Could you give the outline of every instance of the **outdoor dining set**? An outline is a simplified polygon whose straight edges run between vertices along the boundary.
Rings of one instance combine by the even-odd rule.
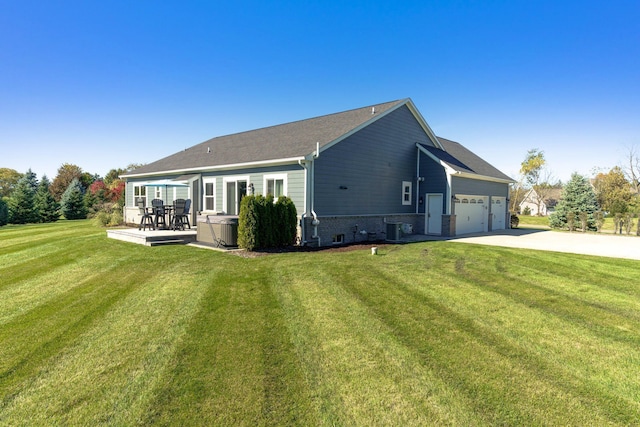
[[[146,206],[143,198],[136,199],[136,205],[140,211],[141,219],[138,230],[146,231],[147,227],[153,230],[159,229],[164,230],[184,230],[186,225],[191,230],[189,219],[191,203],[191,199],[176,199],[171,205],[166,205],[164,201],[160,199],[153,199],[150,206]]]

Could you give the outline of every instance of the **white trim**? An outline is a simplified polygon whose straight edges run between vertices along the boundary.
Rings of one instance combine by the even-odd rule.
[[[267,194],[267,180],[283,180],[283,195],[288,196],[288,173],[276,173],[274,174],[267,174],[263,175],[263,195],[266,196]],[[276,194],[272,195],[277,199]]]
[[[425,193],[425,228],[425,234],[440,235],[442,234],[442,209],[444,206],[444,193]],[[436,231],[430,231],[429,226],[430,216],[431,212],[429,200],[432,196],[438,197],[440,200],[440,211],[437,215],[439,216],[438,227]]]
[[[402,181],[402,205],[407,206],[413,205],[412,204],[413,189],[412,182],[410,181]],[[406,189],[408,186],[408,194],[406,190]],[[404,197],[407,196],[409,197]]]
[[[216,212],[216,192],[217,188],[216,184],[216,177],[211,177],[207,176],[202,178],[202,212]],[[206,204],[207,198],[213,198],[213,210],[206,210]],[[207,196],[206,192],[206,188],[209,183],[213,184],[213,193],[211,196]]]
[[[462,178],[478,180],[494,182],[510,184],[516,181],[492,177],[463,172],[456,172],[452,175],[454,176]]]
[[[300,157],[297,157],[278,159],[240,163],[230,164],[215,166],[207,166],[195,168],[186,168],[182,169],[166,170],[154,172],[135,174],[126,174],[118,176],[121,178],[136,178],[150,176],[192,173],[208,172],[221,171],[233,169],[248,168],[259,166],[277,166],[289,164],[295,164],[305,159],[304,155]]]
[[[137,208],[136,202],[136,198],[143,197],[145,202],[146,207],[148,203],[147,192],[146,190],[147,186],[143,184],[136,183],[132,183],[133,185],[132,192],[133,190],[133,208]],[[136,195],[136,187],[139,188],[144,188],[144,196],[138,195]]]
[[[250,180],[250,175],[232,175],[230,176],[226,176],[222,178],[223,185],[222,189],[223,193],[222,212],[229,215],[235,215],[235,213],[230,213],[226,211],[227,205],[227,184],[230,182],[236,182],[236,186],[238,181],[245,181],[248,187]],[[240,206],[239,205],[239,200],[236,200],[235,209],[236,212],[239,213]]]

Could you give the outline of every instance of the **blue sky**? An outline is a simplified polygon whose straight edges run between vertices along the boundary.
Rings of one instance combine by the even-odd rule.
[[[605,170],[622,163],[630,146],[640,145],[640,1],[350,1],[99,1],[0,1],[0,166],[54,176],[62,163],[74,163],[89,172],[104,175],[111,169],[134,163],[148,163],[212,137],[410,97],[437,135],[460,142],[514,178],[528,149],[544,150],[550,171],[565,182],[573,171],[589,175],[596,167]]]

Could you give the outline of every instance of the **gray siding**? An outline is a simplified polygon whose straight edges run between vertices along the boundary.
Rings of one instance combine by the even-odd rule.
[[[274,174],[287,174],[287,194],[292,200],[296,207],[299,216],[304,212],[304,169],[297,164],[276,167],[256,168],[241,169],[230,171],[223,171],[211,173],[202,173],[202,179],[216,177],[216,195],[215,204],[216,212],[221,212],[225,211],[223,197],[224,179],[230,177],[249,177],[249,183],[254,184],[254,194],[265,194],[264,183],[264,176]],[[200,191],[201,199],[204,191],[204,185]]]
[[[445,169],[440,165],[424,154],[421,153],[420,171],[420,175],[426,179],[420,184],[419,195],[424,198],[425,194],[430,193],[439,193],[443,195],[443,201],[447,196],[447,181]],[[419,208],[419,213],[424,213],[426,204],[424,202]],[[446,203],[443,203],[443,214],[446,210]]]
[[[415,213],[415,178],[417,153],[416,142],[432,145],[426,134],[407,107],[403,106],[323,152],[315,162],[315,211],[320,215],[359,215],[393,213]],[[402,205],[402,181],[412,182],[412,205]]]
[[[483,195],[508,197],[508,184],[464,178],[457,177],[453,177],[452,182],[452,190],[453,194]]]

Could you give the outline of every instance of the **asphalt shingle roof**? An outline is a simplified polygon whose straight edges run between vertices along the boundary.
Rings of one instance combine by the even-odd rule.
[[[434,147],[423,145],[421,146],[456,171],[460,172],[476,174],[481,176],[494,178],[503,180],[514,181],[509,177],[490,164],[457,142],[443,138],[437,137],[444,150]]]
[[[139,168],[126,175],[150,174],[173,171],[187,171],[193,169],[203,169],[229,165],[302,157],[309,155],[316,149],[316,142],[322,147],[375,119],[392,109],[410,101],[404,99],[293,122],[229,135],[216,137]],[[371,114],[373,108],[376,114]]]

